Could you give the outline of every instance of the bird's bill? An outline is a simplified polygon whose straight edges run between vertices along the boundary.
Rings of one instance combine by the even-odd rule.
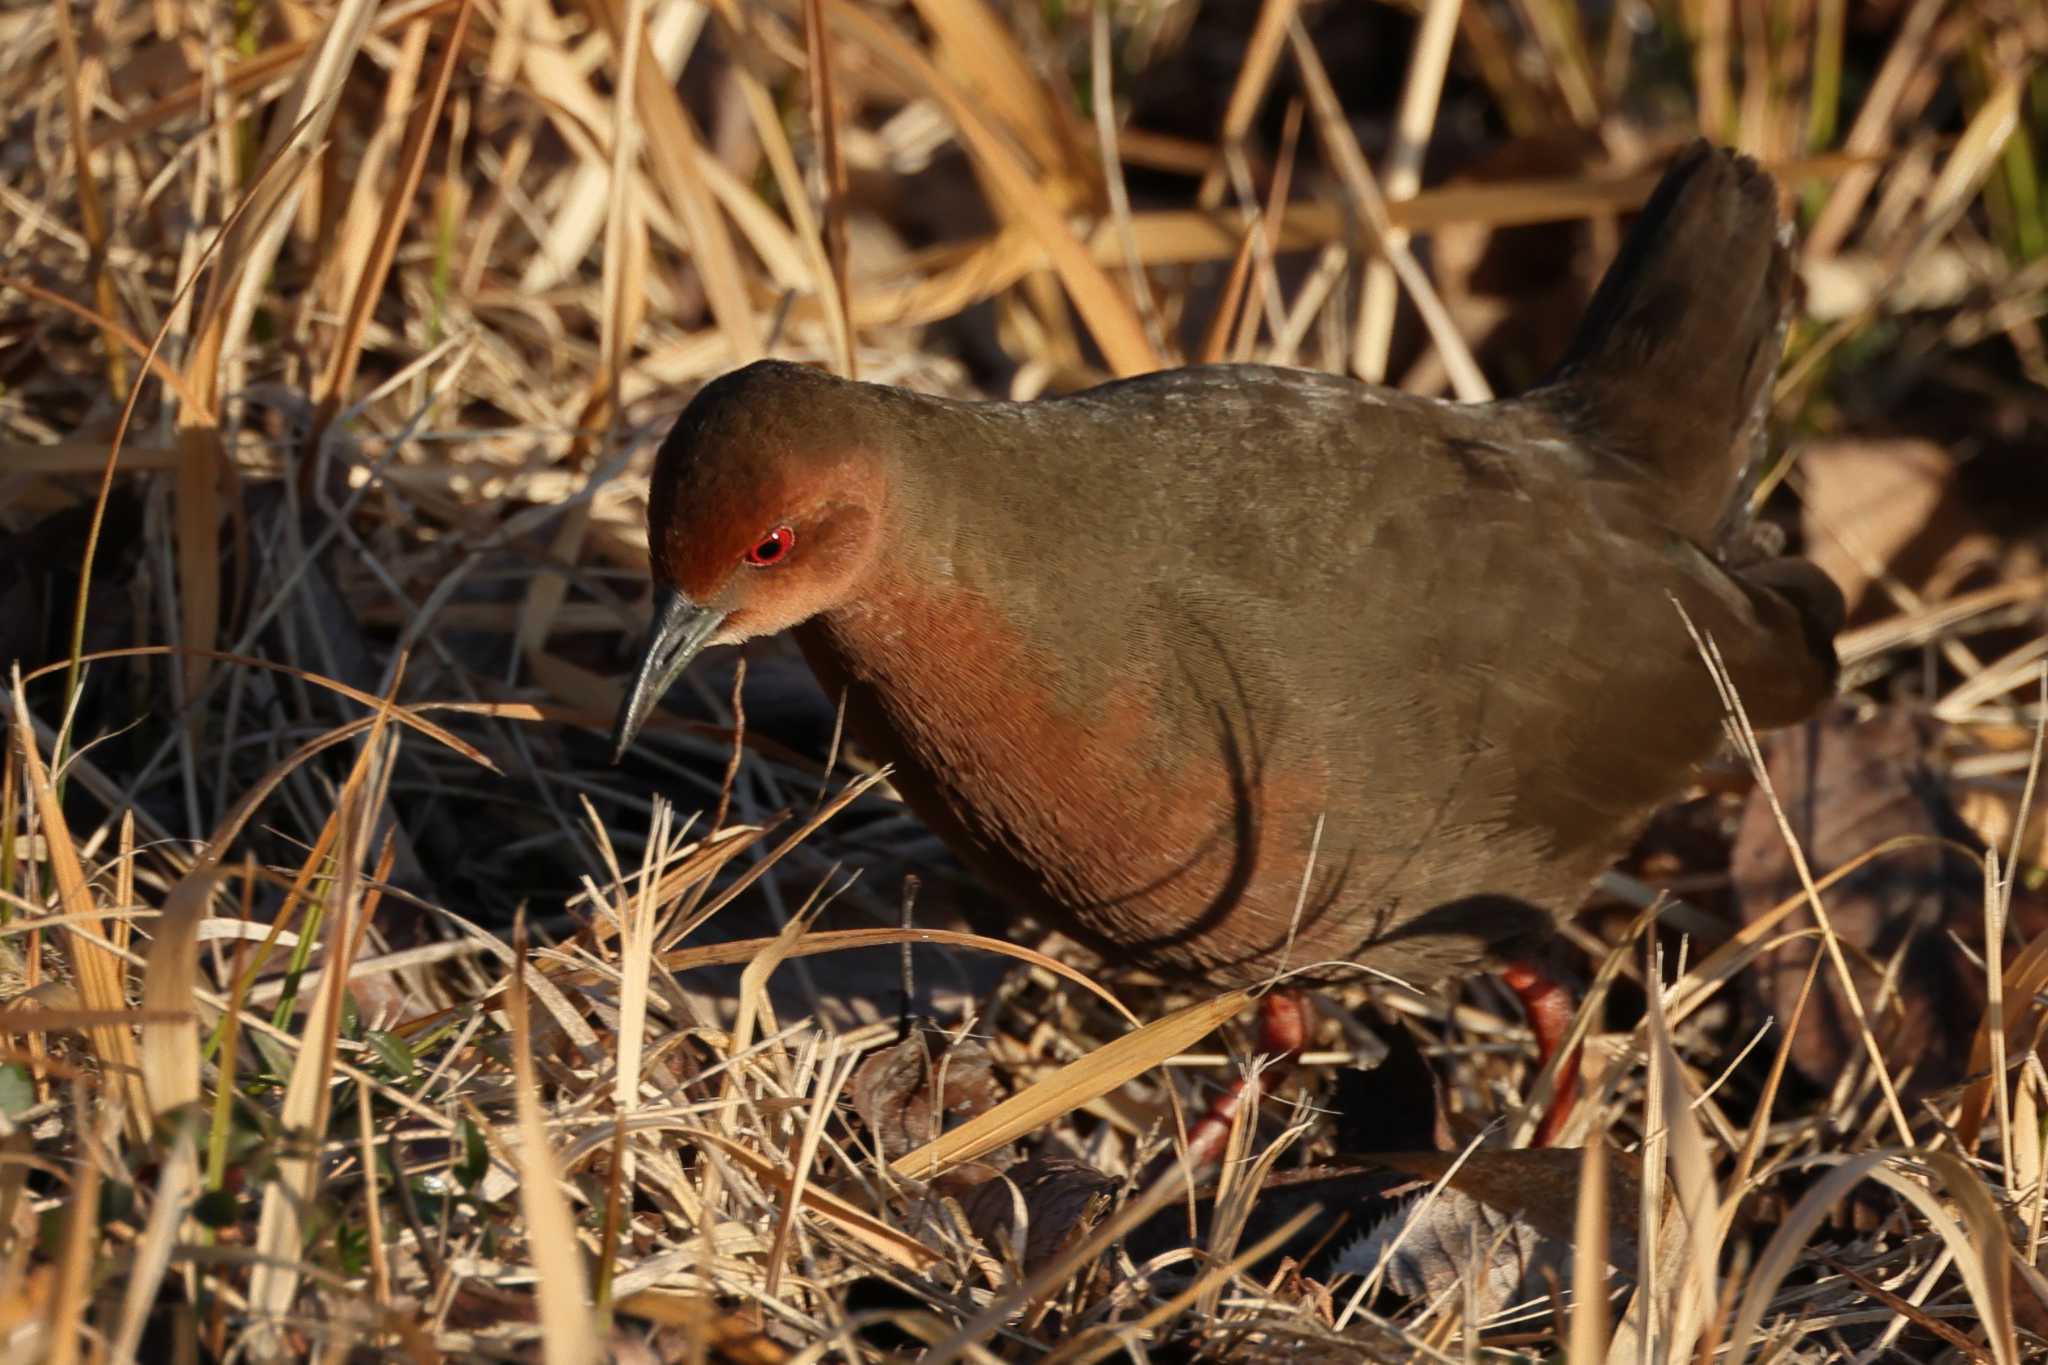
[[[725,620],[726,612],[701,606],[673,589],[657,589],[653,619],[644,655],[616,720],[613,735],[613,763],[619,762],[636,737],[650,713],[696,655],[713,638]]]

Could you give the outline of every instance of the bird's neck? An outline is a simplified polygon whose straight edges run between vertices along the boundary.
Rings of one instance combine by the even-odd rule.
[[[1082,711],[1112,683],[1137,593],[1102,546],[1118,547],[1128,495],[1116,485],[1120,462],[1098,447],[1102,433],[1064,406],[969,403],[879,389],[865,395],[879,414],[872,439],[890,452],[878,552],[856,588],[799,633],[818,670],[899,698],[966,692],[1002,698],[1024,678]],[[929,723],[906,702],[902,725]]]
[[[876,572],[859,600],[813,618],[795,631],[808,663],[832,702],[843,707],[847,731],[871,760],[892,765],[897,786],[920,816],[954,845],[987,854],[1044,843],[1042,857],[1055,857],[1056,844],[1039,839],[1040,806],[1028,793],[1062,739],[1080,737],[1067,720],[1061,660],[1038,646],[993,601],[925,562],[917,571],[896,555],[889,566]],[[1071,773],[1085,753],[1059,755],[1058,765]],[[985,778],[985,786],[970,792],[959,784]]]

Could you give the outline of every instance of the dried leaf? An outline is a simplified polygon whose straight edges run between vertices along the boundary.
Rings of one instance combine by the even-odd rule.
[[[1087,1236],[1109,1209],[1117,1181],[1084,1162],[1065,1157],[1049,1156],[1030,1159],[979,1185],[962,1203],[972,1229],[998,1255],[1014,1243],[1016,1223],[1021,1216],[1024,1226],[1021,1266],[1028,1272],[1037,1271],[1077,1240]]]
[[[1917,592],[1957,558],[1984,555],[1995,542],[1957,495],[1955,461],[1939,447],[1925,440],[1847,438],[1807,443],[1798,453],[1807,555],[1841,587],[1853,618],[1866,618],[1887,601],[1868,590],[1879,572]]]
[[[1385,1283],[1396,1292],[1414,1298],[1433,1298],[1454,1292],[1476,1275],[1479,1320],[1483,1322],[1511,1305],[1545,1294],[1551,1281],[1569,1282],[1571,1268],[1569,1244],[1546,1236],[1527,1221],[1454,1189],[1446,1189],[1422,1208],[1391,1213],[1339,1253],[1331,1274],[1370,1275],[1386,1257]]]
[[[850,1099],[885,1157],[893,1159],[938,1136],[948,1116],[971,1119],[993,1107],[1003,1097],[988,1049],[972,1039],[956,1041],[943,1034],[922,1030],[895,1046],[875,1052],[861,1062],[849,1088]]]
[[[1864,864],[1833,887],[1827,901],[1830,920],[1852,965],[1861,998],[1895,1074],[1912,1067],[1907,1094],[1922,1095],[1961,1079],[1986,998],[1983,974],[1956,942],[1982,952],[1982,871],[1953,844],[1927,843]],[[1906,836],[1971,842],[1927,761],[1928,724],[1900,709],[1884,709],[1862,718],[1852,704],[1842,702],[1813,724],[1767,737],[1763,747],[1772,781],[1818,879],[1881,843]],[[1754,920],[1799,891],[1799,880],[1768,804],[1759,793],[1750,800],[1733,850],[1731,870],[1743,919]],[[1864,1052],[1837,974],[1823,971],[1791,1043],[1791,1063],[1808,1081],[1827,1087]],[[1820,943],[1812,934],[1783,941],[1762,955],[1752,979],[1757,1007],[1776,1018],[1787,1019]],[[1776,931],[1815,930],[1811,909],[1801,906]]]
[[[1583,1151],[1573,1148],[1482,1150],[1470,1152],[1449,1179],[1448,1187],[1502,1212],[1515,1215],[1544,1237],[1569,1247],[1575,1234]],[[1610,1149],[1607,1153],[1609,1226],[1608,1231],[1608,1262],[1618,1270],[1634,1272],[1639,1234],[1637,1218],[1642,1180],[1639,1162],[1633,1155]],[[1432,1181],[1440,1180],[1460,1158],[1460,1153],[1426,1151],[1411,1153],[1374,1153],[1360,1159]]]

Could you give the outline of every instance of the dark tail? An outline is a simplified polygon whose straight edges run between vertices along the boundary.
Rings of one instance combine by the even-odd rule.
[[[1782,350],[1792,276],[1787,237],[1781,232],[1775,182],[1751,159],[1696,140],[1678,156],[1648,201],[1596,292],[1569,351],[1545,385],[1528,396],[1562,417],[1587,443],[1637,465],[1668,490],[1667,513],[1674,528],[1705,544],[1713,534],[1761,443],[1771,384]]]

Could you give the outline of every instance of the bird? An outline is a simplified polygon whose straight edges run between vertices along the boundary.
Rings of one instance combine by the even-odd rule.
[[[1723,744],[1724,708],[1704,642],[1758,729],[1803,721],[1834,691],[1841,594],[1809,561],[1770,553],[1745,516],[1788,319],[1793,267],[1774,180],[1750,158],[1697,141],[1678,153],[1634,222],[1563,357],[1535,388],[1488,403],[1454,403],[1315,371],[1246,363],[1171,368],[1035,401],[963,401],[846,379],[790,361],[760,360],[703,386],[659,447],[647,495],[653,624],[613,730],[616,763],[665,692],[702,649],[790,630],[819,684],[919,817],[1011,908],[1039,917],[1117,964],[1221,987],[1375,974],[1423,989],[1476,970],[1505,969],[1532,1010],[1553,997],[1534,955],[1648,821]]]

